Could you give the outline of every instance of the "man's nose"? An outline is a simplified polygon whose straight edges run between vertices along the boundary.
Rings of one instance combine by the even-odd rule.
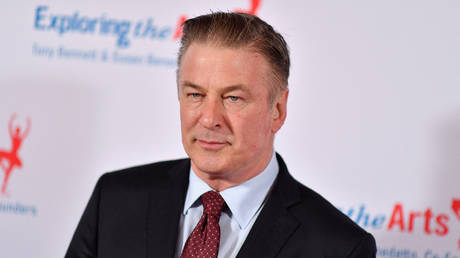
[[[211,130],[217,129],[222,127],[223,119],[222,107],[222,103],[216,98],[208,98],[202,106],[200,121],[200,124],[204,127]]]

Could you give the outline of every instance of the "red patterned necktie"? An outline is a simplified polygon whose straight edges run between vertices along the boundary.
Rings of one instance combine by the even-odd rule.
[[[182,253],[181,258],[188,258],[192,257],[201,258],[217,258],[218,250],[219,249],[220,235],[219,219],[225,202],[218,192],[213,191],[209,191],[201,196],[203,207],[203,215],[186,242]]]

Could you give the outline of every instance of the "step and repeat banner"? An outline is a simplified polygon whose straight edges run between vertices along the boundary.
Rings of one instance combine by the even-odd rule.
[[[284,158],[291,172],[296,178],[328,199],[354,221],[376,237],[379,257],[414,257],[460,258],[460,1],[325,1],[321,0],[293,1],[248,0],[224,1],[89,1],[6,1],[2,6],[0,52],[0,257],[59,257],[63,256],[97,179],[104,172],[150,162],[185,157],[180,138],[179,106],[175,82],[176,58],[181,31],[180,25],[185,19],[214,11],[244,11],[260,16],[284,35],[290,47],[292,63],[287,121],[277,136],[275,148]]]

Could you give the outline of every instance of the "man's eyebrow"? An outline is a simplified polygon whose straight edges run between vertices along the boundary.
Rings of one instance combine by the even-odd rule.
[[[247,88],[242,84],[235,84],[237,85],[233,85],[227,86],[222,88],[221,91],[225,93],[233,91],[240,90],[244,92],[249,92]],[[204,88],[189,81],[185,81],[180,84],[183,87],[189,87],[198,90],[202,90],[202,91],[206,90]]]
[[[199,90],[204,90],[204,88],[200,86],[188,81],[185,81],[179,85],[183,87],[188,87]]]

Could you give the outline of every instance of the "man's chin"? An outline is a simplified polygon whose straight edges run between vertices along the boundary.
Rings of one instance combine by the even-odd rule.
[[[222,159],[222,157],[212,157],[215,155],[210,155],[211,157],[191,157],[192,167],[195,171],[196,172],[201,173],[212,174],[216,174],[216,175],[225,171],[225,160]]]

